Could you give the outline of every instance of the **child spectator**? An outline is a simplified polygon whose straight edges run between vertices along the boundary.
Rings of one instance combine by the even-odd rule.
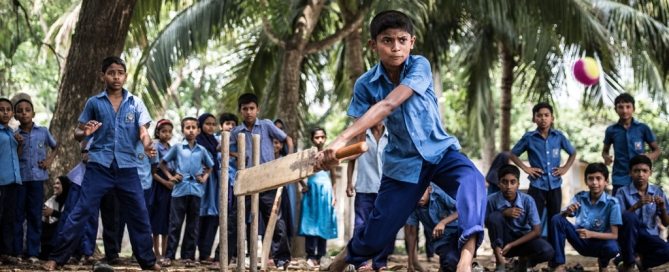
[[[335,186],[336,180],[334,174],[330,171],[319,171],[308,178],[306,187],[303,187],[302,212],[301,223],[299,233],[301,236],[305,236],[305,248],[307,261],[307,265],[311,267],[315,267],[319,266],[321,257],[326,255],[326,239],[333,239],[337,237],[337,224],[335,208],[336,201],[335,192]],[[326,133],[324,129],[320,128],[316,128],[311,131],[311,141],[321,152],[326,140]]]
[[[631,271],[636,263],[639,271],[645,271],[650,268],[661,265],[669,261],[669,244],[659,236],[660,232],[657,222],[660,221],[666,228],[669,224],[669,216],[667,212],[669,205],[665,194],[660,186],[649,184],[649,180],[652,174],[652,161],[647,156],[637,155],[629,161],[632,183],[619,189],[616,195],[620,203],[623,223],[619,231],[618,241],[623,262],[623,271]],[[639,262],[635,261],[638,254]]]
[[[153,196],[154,198],[152,210],[149,209],[153,238],[154,251],[158,258],[162,259],[165,255],[167,244],[171,196],[174,183],[170,182],[167,176],[160,170],[158,166],[171,147],[170,142],[172,138],[173,125],[168,119],[160,119],[157,123],[154,133],[154,147],[157,152],[157,156],[152,167],[153,174],[154,190]],[[174,175],[175,166],[173,162],[168,162],[167,167],[170,174]]]
[[[440,271],[456,271],[456,267],[459,261],[460,253],[457,246],[459,234],[457,222],[458,214],[456,207],[456,202],[442,190],[433,184],[427,188],[422,197],[418,200],[418,205],[415,210],[409,217],[406,224],[409,226],[408,233],[417,231],[418,222],[421,222],[432,237],[432,246],[439,257]],[[418,264],[415,249],[417,242],[412,238],[407,240],[409,257],[408,258],[408,264],[409,270],[414,271],[411,269],[422,270]],[[418,235],[413,235],[409,237],[415,237]]]
[[[162,260],[163,266],[170,266],[172,261],[175,257],[181,234],[182,226],[186,218],[186,224],[183,241],[181,245],[181,258],[186,267],[192,267],[197,264],[195,260],[195,250],[199,228],[199,217],[201,198],[204,193],[204,185],[208,180],[214,162],[205,148],[196,143],[196,138],[200,131],[198,127],[198,120],[192,117],[186,117],[181,122],[182,132],[185,138],[182,143],[174,145],[163,158],[159,166],[169,181],[176,184],[173,189],[171,203],[168,245],[165,256]],[[167,162],[175,162],[176,174],[172,175],[167,167]]]
[[[66,200],[67,200],[71,185],[70,179],[66,176],[60,176],[53,183],[53,194],[44,204],[42,211],[42,220],[41,247],[40,256],[43,260],[49,255],[53,246],[52,241],[57,231],[59,221],[62,217],[64,210]]]
[[[656,141],[656,137],[648,125],[637,120],[633,116],[635,109],[635,100],[629,93],[624,93],[617,96],[614,101],[615,110],[619,117],[618,122],[607,127],[605,134],[602,156],[606,165],[610,165],[613,161],[612,175],[613,195],[621,187],[629,185],[632,181],[630,175],[630,168],[629,163],[630,159],[637,155],[647,155],[652,161],[658,158],[661,151]],[[614,156],[610,156],[610,148],[612,144],[614,148]],[[647,154],[644,143],[648,144],[651,152]]]
[[[141,141],[147,154],[153,156],[155,152],[147,128],[150,124],[151,119],[143,102],[122,87],[126,79],[126,67],[124,61],[117,57],[108,57],[102,61],[101,78],[105,83],[105,89],[99,94],[89,98],[79,118],[79,126],[75,129],[74,138],[80,141],[90,136],[94,137],[89,150],[89,159],[82,184],[82,193],[72,212],[65,221],[65,225],[59,233],[57,246],[52,253],[43,268],[49,271],[55,270],[57,265],[63,265],[79,245],[78,240],[84,230],[85,224],[100,206],[101,197],[109,191],[115,189],[123,209],[127,213],[129,233],[134,255],[142,269],[159,270],[160,266],[156,262],[152,248],[151,229],[136,166],[139,164],[135,151],[137,141]]]
[[[206,264],[210,264],[214,261],[210,256],[216,234],[219,224],[219,212],[218,199],[220,184],[220,159],[215,159],[208,181],[204,185],[204,191],[200,208],[200,226],[197,244],[200,262]],[[216,127],[216,120],[213,114],[205,113],[198,117],[198,124],[201,129],[201,133],[196,138],[197,143],[207,150],[211,158],[218,158],[219,150],[219,143],[214,134]]]
[[[238,120],[237,116],[232,113],[227,112],[223,112],[219,117],[219,121],[220,131],[218,135],[216,136],[218,141],[221,142],[220,138],[223,132],[225,131],[229,132],[235,127],[238,125]]]
[[[498,185],[501,191],[491,194],[488,198],[486,224],[489,234],[497,265],[496,271],[505,271],[506,258],[520,256],[520,268],[515,271],[525,271],[529,268],[533,268],[537,264],[550,260],[555,252],[548,242],[540,237],[541,229],[541,223],[534,200],[528,195],[518,191],[520,172],[516,166],[507,164],[499,168],[497,176],[499,177]]]
[[[231,133],[230,144],[231,156],[236,156],[237,146],[237,136],[240,132],[245,134],[246,148],[246,158],[236,158],[246,160],[246,165],[251,167],[252,145],[252,135],[256,134],[260,135],[260,164],[262,164],[275,159],[274,154],[272,139],[278,139],[292,146],[292,139],[281,130],[276,127],[271,120],[257,118],[260,111],[258,104],[258,97],[250,93],[245,93],[240,96],[238,100],[238,108],[242,117],[242,123],[233,129]],[[280,212],[279,212],[272,241],[272,247],[271,255],[276,266],[286,268],[291,258],[289,241],[285,222]],[[263,222],[268,222],[270,217],[276,193],[276,189],[259,193],[259,212],[262,217]],[[250,196],[246,203],[247,215],[250,214]],[[244,186],[236,184],[235,186]]]
[[[26,244],[25,255],[30,263],[37,263],[40,249],[41,223],[42,213],[41,209],[44,199],[44,183],[49,179],[47,170],[50,166],[56,152],[48,153],[48,146],[54,151],[57,146],[56,141],[46,127],[38,126],[32,121],[35,115],[32,102],[27,99],[19,99],[14,105],[15,117],[20,123],[17,133],[23,138],[22,147],[22,152],[19,156],[19,162],[21,171],[22,185],[18,186],[16,212],[16,221],[14,241],[14,251],[20,255],[24,254],[24,237],[23,224],[27,223],[25,238]]]
[[[0,224],[2,231],[0,234],[0,262],[4,264],[17,264],[20,260],[16,257],[19,253],[14,250],[14,239],[16,223],[17,193],[18,189],[22,182],[20,170],[18,154],[22,152],[21,148],[23,139],[19,133],[15,134],[13,130],[9,127],[9,123],[14,115],[13,108],[11,101],[5,98],[0,98]]]
[[[619,248],[616,242],[619,227],[622,223],[620,205],[615,197],[608,195],[605,191],[608,184],[608,168],[602,163],[592,163],[585,168],[585,178],[589,191],[584,191],[576,194],[567,209],[552,217],[550,227],[553,229],[549,238],[555,252],[554,258],[549,262],[549,266],[560,272],[565,271],[565,238],[580,255],[598,258],[599,271],[606,271],[609,260],[618,254]],[[575,216],[575,224],[570,223],[565,216]]]
[[[231,263],[234,255],[236,257],[236,224],[237,220],[236,211],[236,202],[234,197],[233,190],[237,166],[235,157],[231,156],[228,163],[228,227],[227,231],[228,239],[228,262]],[[225,132],[230,132],[237,126],[238,120],[237,116],[231,113],[222,113],[219,119],[219,123],[221,128],[221,135]],[[220,255],[220,245],[217,245],[215,253],[213,267],[219,267]],[[218,154],[218,162],[223,163],[220,151]],[[221,144],[220,137],[219,138],[219,145]]]
[[[536,130],[527,132],[523,136],[515,145],[511,151],[510,159],[526,173],[529,175],[530,183],[530,187],[527,193],[534,199],[540,218],[544,215],[544,207],[546,210],[546,219],[551,219],[555,214],[560,213],[562,197],[562,177],[570,168],[576,157],[576,151],[572,145],[562,132],[553,128],[554,119],[552,106],[547,103],[542,102],[535,105],[532,110],[533,117],[533,121],[537,126]],[[565,150],[569,155],[569,157],[564,165],[560,166],[561,160],[561,150]],[[530,165],[528,166],[517,157],[526,151]],[[551,235],[549,226],[549,236]]]
[[[382,122],[381,122],[366,131],[365,138],[368,147],[368,151],[358,156],[349,159],[349,163],[347,169],[347,186],[346,193],[349,198],[355,196],[354,204],[355,216],[355,222],[354,227],[358,228],[362,226],[369,216],[377,196],[381,181],[382,171],[382,160],[383,152],[388,142],[388,134]],[[389,244],[381,253],[373,258],[371,264],[365,263],[358,269],[367,271],[385,269],[387,265],[388,256],[394,251],[394,244]],[[354,169],[357,169],[356,181],[355,188],[353,184],[353,175]]]

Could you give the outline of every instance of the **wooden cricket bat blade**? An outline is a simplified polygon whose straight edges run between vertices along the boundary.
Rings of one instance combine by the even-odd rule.
[[[316,147],[291,154],[286,156],[260,165],[238,171],[236,177],[234,189],[234,195],[238,196],[251,194],[269,190],[303,179],[314,173],[314,169],[313,164],[314,158],[318,151]]]

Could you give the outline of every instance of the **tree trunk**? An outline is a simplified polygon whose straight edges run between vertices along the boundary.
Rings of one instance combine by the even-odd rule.
[[[487,171],[489,168],[496,154],[495,137],[496,128],[495,123],[495,110],[494,101],[492,98],[487,100],[486,106],[486,110],[489,114],[490,118],[486,118],[483,122],[483,137],[484,141],[482,143],[482,158],[481,167]]]
[[[59,144],[58,153],[52,167],[52,174],[58,176],[68,172],[81,158],[79,144],[74,140],[73,135],[74,128],[78,125],[78,118],[85,104],[87,98],[102,90],[103,85],[99,78],[101,61],[107,56],[118,56],[122,53],[136,0],[122,0],[108,1],[84,0],[68,54],[64,73],[61,81],[57,103],[53,118],[50,125],[50,130]]]
[[[439,101],[443,99],[443,83],[441,77],[441,70],[436,63],[437,62],[431,62],[431,68],[433,76],[433,86],[438,105],[439,111],[439,115],[442,120],[442,124],[443,123],[443,119],[445,115],[445,108],[444,103],[443,103]]]
[[[301,68],[304,57],[303,51],[298,49],[289,49],[287,48],[284,54],[283,62],[281,66],[281,73],[279,83],[279,88],[280,92],[278,105],[280,118],[286,123],[287,130],[287,134],[292,138],[295,145],[298,145],[299,133],[301,126],[299,121],[302,110],[301,109],[301,104],[300,93],[301,95],[300,80]]]
[[[512,86],[514,78],[513,71],[516,64],[513,58],[513,54],[508,46],[502,42],[500,42],[499,47],[501,62],[502,74],[500,87],[501,91],[501,143],[500,147],[502,151],[510,151],[510,129],[512,101]]]

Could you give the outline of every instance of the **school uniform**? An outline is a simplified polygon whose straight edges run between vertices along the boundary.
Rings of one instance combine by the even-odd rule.
[[[530,131],[524,134],[522,138],[515,144],[511,151],[515,156],[519,156],[526,151],[527,153],[530,166],[541,169],[544,172],[538,177],[529,176],[530,182],[530,187],[527,192],[534,200],[541,219],[546,208],[546,218],[549,219],[556,214],[560,212],[561,207],[562,193],[561,187],[562,181],[561,176],[555,176],[552,174],[555,168],[561,167],[561,150],[565,150],[570,156],[575,154],[576,150],[562,132],[551,128],[548,133],[548,137],[544,139],[539,130]]]
[[[355,218],[354,230],[362,227],[374,207],[374,203],[377,197],[381,179],[382,171],[382,158],[384,150],[388,142],[388,132],[384,127],[384,132],[377,142],[370,128],[366,130],[366,142],[369,150],[355,160],[357,173],[356,177],[354,206]],[[394,249],[394,244],[391,243],[386,246],[383,251],[372,259],[372,266],[375,270],[387,266],[387,259]]]
[[[654,203],[646,204],[632,212],[626,211],[641,199],[639,192],[633,183],[619,189],[616,196],[623,211],[622,218],[623,223],[619,231],[618,241],[623,262],[634,264],[636,255],[641,257],[643,268],[645,269],[661,265],[669,261],[669,243],[660,238],[660,234],[657,219],[661,215],[660,208]],[[649,183],[646,194],[650,196],[659,197],[664,200],[665,206],[665,212],[669,207],[669,203],[661,187]]]
[[[17,151],[18,143],[14,137],[14,131],[8,126],[0,124],[0,227],[2,231],[0,234],[0,255],[18,255],[14,248],[14,239],[15,229],[17,192],[18,188],[22,183],[20,172],[19,160]]]
[[[231,152],[237,152],[237,136],[240,132],[245,134],[246,148],[246,167],[252,167],[252,134],[260,134],[260,164],[274,160],[274,151],[272,139],[276,139],[280,141],[285,141],[287,137],[286,133],[276,127],[272,121],[268,119],[256,119],[252,128],[249,130],[243,122],[232,130],[230,137],[230,148]],[[284,262],[289,261],[291,257],[290,248],[286,223],[280,210],[279,210],[272,242],[271,256],[273,256],[275,263]],[[263,222],[268,222],[270,217],[276,193],[276,189],[259,193],[259,214]],[[250,197],[246,197],[246,201],[247,217],[250,213]],[[243,186],[238,183],[237,186]]]
[[[414,212],[407,219],[406,224],[412,226],[418,226],[418,221],[424,225],[426,232],[432,235],[434,229],[439,222],[448,216],[456,212],[456,201],[446,194],[445,192],[435,185],[433,185],[432,190],[430,194],[428,203],[424,206],[417,206]],[[455,271],[460,257],[460,252],[457,246],[459,233],[457,219],[447,225],[442,236],[438,238],[433,238],[430,246],[434,248],[435,252],[440,256],[440,269],[444,271]]]
[[[492,248],[502,248],[506,245],[520,238],[533,230],[534,226],[541,225],[536,205],[532,197],[522,192],[517,192],[515,200],[511,204],[500,191],[488,196],[486,224],[491,242]],[[530,267],[549,260],[553,257],[554,251],[550,244],[540,236],[514,247],[504,256],[507,257],[517,257],[515,256],[527,257]],[[503,211],[509,208],[518,208],[522,209],[521,215],[516,218],[508,218],[503,215]]]
[[[93,133],[94,138],[89,149],[89,159],[82,183],[80,199],[67,219],[63,228],[59,235],[59,243],[49,258],[60,265],[65,264],[78,245],[74,243],[84,230],[85,222],[99,209],[101,197],[110,190],[115,189],[123,208],[127,213],[128,220],[127,224],[134,255],[142,268],[151,268],[155,262],[151,232],[142,190],[136,167],[139,163],[135,151],[136,144],[139,140],[139,127],[149,124],[151,119],[143,102],[124,89],[122,94],[123,98],[116,113],[105,91],[88,99],[78,122],[83,124],[91,120],[96,120],[102,123],[101,127]]]
[[[203,174],[203,166],[211,168],[214,162],[202,145],[196,144],[191,148],[187,140],[183,140],[183,142],[174,145],[168,152],[163,159],[164,162],[174,161],[176,167],[175,172],[183,176],[182,181],[175,184],[172,193],[168,242],[165,257],[171,259],[175,259],[176,250],[179,245],[181,233],[181,229],[185,216],[186,222],[183,241],[181,245],[181,259],[195,260],[195,249],[198,236],[199,226],[199,215],[201,198],[204,192],[204,185],[198,182],[195,177]]]
[[[219,207],[218,203],[219,199],[220,183],[220,161],[218,158],[220,144],[214,135],[210,135],[203,132],[197,136],[196,141],[207,150],[211,158],[215,158],[213,167],[207,182],[204,185],[204,192],[202,198],[199,212],[200,216],[199,233],[197,243],[200,261],[205,261],[209,260],[218,228],[219,224]],[[214,116],[208,113],[204,113],[198,117],[198,126],[203,127],[206,119],[210,117],[214,118]]]
[[[62,208],[62,213],[56,229],[55,235],[51,241],[52,245],[50,249],[53,249],[57,242],[58,234],[62,229],[65,223],[64,222],[76,205],[79,200],[81,193],[81,184],[84,178],[86,167],[86,163],[80,163],[68,172],[67,176],[72,182],[68,195]],[[76,237],[76,241],[74,243],[79,245],[75,250],[73,256],[78,259],[82,256],[92,256],[96,247],[97,231],[99,219],[99,211],[95,210],[93,217],[92,215],[85,224],[83,235]],[[48,259],[51,251],[44,256]]]
[[[320,260],[320,258],[326,254],[326,243],[327,239],[333,239],[337,237],[337,223],[336,214],[333,204],[333,186],[329,171],[319,171],[308,178],[307,183],[308,191],[303,194],[302,203],[302,210],[299,235],[305,236],[305,251],[307,255],[307,259]]]
[[[152,230],[153,235],[167,235],[169,231],[168,227],[169,225],[169,220],[171,196],[172,191],[157,181],[153,179],[153,202],[152,209],[149,210]],[[157,168],[159,163],[164,157],[166,155],[170,148],[169,146],[163,146],[157,139],[154,143],[154,147],[157,152],[156,160],[154,161],[153,166]],[[174,162],[167,162],[167,167],[173,175],[175,167]],[[160,169],[157,169],[156,174],[166,180],[168,179]]]
[[[648,125],[637,120],[633,119],[628,129],[618,122],[609,126],[605,131],[604,144],[613,145],[614,153],[614,161],[612,171],[612,176],[613,194],[620,188],[632,183],[629,173],[630,169],[629,162],[634,156],[646,153],[645,143],[651,143],[656,142],[656,137]]]
[[[456,200],[459,208],[459,227],[462,231],[458,240],[458,249],[473,235],[477,235],[477,247],[482,241],[486,199],[484,179],[480,172],[468,158],[460,152],[460,146],[456,138],[446,133],[442,126],[435,94],[433,90],[430,64],[423,56],[412,56],[407,57],[400,75],[400,83],[412,89],[414,94],[387,117],[385,123],[388,134],[388,144],[385,150],[383,160],[383,174],[375,206],[364,225],[356,231],[348,245],[347,263],[358,265],[382,252],[385,247],[395,239],[396,234],[405,223],[420,198],[431,181],[435,183]],[[396,86],[391,82],[382,65],[378,63],[356,81],[348,113],[352,118],[359,118],[374,104],[384,99]]]
[[[618,226],[622,225],[621,212],[621,208],[616,198],[604,192],[594,204],[591,203],[589,192],[583,191],[574,196],[571,203],[579,203],[580,207],[574,212],[575,224],[570,223],[563,215],[558,214],[553,217],[549,226],[553,229],[552,234],[548,238],[555,251],[554,259],[550,261],[549,266],[554,267],[565,263],[565,238],[580,255],[598,258],[599,268],[606,267],[610,259],[616,256],[620,250],[615,240],[606,240],[590,238],[586,239],[580,238],[577,229],[585,229],[598,232],[611,232],[611,226]]]
[[[46,127],[37,126],[33,124],[31,131],[25,131],[19,128],[17,132],[23,137],[22,153],[19,157],[19,162],[22,181],[22,185],[17,187],[16,221],[14,241],[14,250],[19,254],[24,254],[24,249],[23,245],[24,239],[23,223],[26,222],[25,253],[25,257],[37,257],[39,253],[40,249],[42,206],[44,198],[44,182],[49,179],[47,170],[40,167],[39,162],[47,158],[48,147],[54,149],[57,143]]]

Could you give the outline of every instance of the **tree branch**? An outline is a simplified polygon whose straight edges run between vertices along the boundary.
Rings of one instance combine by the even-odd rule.
[[[53,46],[51,44],[40,41],[39,40],[31,25],[28,13],[26,9],[20,2],[21,1],[14,1],[13,3],[15,4],[17,8],[21,9],[22,13],[23,13],[26,24],[30,34],[35,41],[37,43],[41,45],[41,46],[45,46],[54,54],[56,58],[55,58],[58,66],[61,67],[60,59],[64,58],[59,54],[57,52]],[[17,17],[20,16],[17,11]],[[18,25],[18,21],[17,19],[17,23]],[[17,26],[17,30],[18,32],[18,28]]]
[[[281,39],[274,33],[267,17],[263,15],[262,18],[262,23],[264,32],[271,42],[283,49],[285,49],[286,45],[285,43],[286,42]],[[269,7],[266,1],[266,0],[261,0],[261,5],[265,8]]]
[[[369,10],[371,1],[367,1],[358,11],[353,21],[347,23],[344,27],[340,29],[336,32],[328,37],[316,42],[312,42],[308,43],[305,49],[305,54],[313,54],[333,45],[335,43],[347,36],[352,32],[358,29],[361,25],[365,15]]]

